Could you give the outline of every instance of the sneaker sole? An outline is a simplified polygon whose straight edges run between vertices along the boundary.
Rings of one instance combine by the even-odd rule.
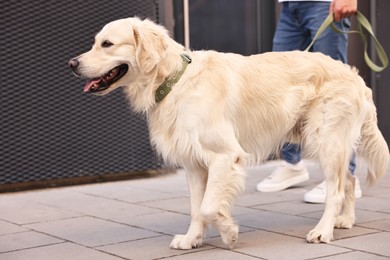
[[[316,204],[324,204],[325,202],[325,196],[317,195],[318,196],[313,195],[309,195],[305,194],[304,197],[304,202]],[[362,196],[362,192],[360,191],[355,191],[355,199],[361,198]]]

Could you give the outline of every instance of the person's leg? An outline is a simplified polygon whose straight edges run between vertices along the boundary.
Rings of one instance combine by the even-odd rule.
[[[256,185],[257,190],[263,192],[273,192],[283,190],[295,185],[296,185],[309,179],[309,175],[304,165],[301,161],[301,147],[297,144],[284,144],[281,151],[283,162],[282,166],[276,168],[272,174]]]
[[[334,31],[329,27],[324,30],[324,31],[317,39],[314,43],[310,51],[315,52],[320,52],[333,58],[333,59],[342,61],[343,63],[347,63],[347,52],[348,38],[347,34],[338,33]],[[313,39],[318,29],[329,14],[329,10],[330,2],[319,2],[315,3],[311,2],[304,2],[302,5],[301,12],[300,14],[302,18],[300,25],[305,29],[309,36],[306,38],[305,47],[308,46]],[[343,31],[349,31],[350,27],[350,20],[347,18],[335,23],[337,28]]]
[[[301,160],[301,149],[300,145],[291,143],[287,143],[283,145],[281,150],[282,158],[285,161],[289,163],[294,165],[299,163]]]
[[[283,2],[278,24],[274,35],[273,42],[273,47],[272,51],[280,52],[285,51],[299,50],[303,50],[305,42],[305,33],[300,29],[298,21],[299,21],[299,17],[297,15],[296,4],[289,2]]]
[[[318,29],[329,14],[330,2],[284,2],[282,8],[278,25],[275,34],[273,42],[273,51],[280,51],[303,50],[309,45]],[[309,178],[306,170],[301,161],[301,150],[299,144],[287,144],[282,147],[282,158],[286,163],[282,166],[278,168],[267,178],[257,185],[257,190],[262,191],[275,191],[282,190],[305,180]],[[340,60],[345,63],[347,62],[347,35],[336,33],[328,27],[312,46],[311,51],[323,53],[335,59]],[[326,183],[322,183],[306,194],[304,200],[308,202],[321,203],[325,202],[324,188]],[[342,31],[348,31],[350,27],[350,23],[349,19],[343,19],[335,25]],[[356,183],[355,195],[357,198],[361,197],[361,191],[358,179]],[[355,167],[355,161],[353,157],[349,166],[349,170],[353,175]],[[320,195],[320,199],[314,196],[314,200],[311,195],[316,195]],[[291,180],[295,177],[295,182]],[[312,194],[313,192],[319,194]]]
[[[257,190],[263,192],[271,192],[283,190],[287,188],[305,181],[309,179],[309,175],[301,160],[301,150],[300,145],[296,144],[286,143],[281,150],[281,156],[284,161],[282,165],[276,169],[272,174],[257,184]],[[299,3],[289,2],[283,2],[279,22],[273,40],[273,51],[281,52],[282,51],[303,50],[305,42],[305,33],[299,26],[299,21],[300,19],[297,14],[297,8],[299,8]]]
[[[300,21],[299,25],[305,32],[307,36],[303,48],[304,50],[311,43],[318,29],[329,14],[329,10],[330,2],[302,2],[298,10],[299,10],[297,15],[300,17]],[[344,63],[347,63],[347,52],[348,38],[347,34],[337,33],[328,27],[317,39],[310,50],[313,52],[320,52]],[[312,203],[324,203],[326,195],[325,182],[322,182],[313,189],[305,194],[304,201]],[[349,31],[350,27],[350,19],[343,19],[335,24],[336,27],[342,31]],[[361,197],[361,190],[359,180],[356,178],[354,191],[356,199]],[[353,176],[356,167],[355,156],[353,156],[349,165],[349,171]]]

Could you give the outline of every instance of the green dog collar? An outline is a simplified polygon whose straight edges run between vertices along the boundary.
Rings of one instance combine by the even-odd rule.
[[[156,91],[155,95],[155,99],[157,103],[158,103],[164,99],[168,94],[170,92],[173,85],[178,82],[181,77],[185,71],[188,64],[190,64],[192,61],[191,57],[186,54],[181,54],[182,62],[182,69],[174,74],[173,76],[167,77],[164,81],[158,88]]]

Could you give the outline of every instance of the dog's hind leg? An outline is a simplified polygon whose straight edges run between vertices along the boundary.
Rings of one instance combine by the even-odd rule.
[[[207,170],[199,166],[186,166],[185,170],[190,191],[191,215],[191,222],[188,230],[185,235],[176,235],[169,246],[174,249],[189,249],[199,247],[203,244],[204,233],[208,223],[207,223],[205,219],[200,213],[200,206],[202,202],[207,182]]]
[[[219,230],[223,241],[226,244],[231,248],[237,240],[239,229],[232,218],[230,211],[234,201],[239,192],[243,191],[245,186],[245,170],[244,172],[245,159],[238,156],[239,155],[219,154],[215,154],[213,157],[209,167],[209,173],[206,191],[201,207],[201,212],[204,217]]]
[[[329,243],[333,238],[333,232],[336,221],[336,217],[340,214],[341,209],[345,196],[344,191],[345,183],[345,179],[347,175],[347,169],[349,154],[341,151],[340,152],[334,151],[331,153],[328,152],[323,154],[321,162],[326,182],[326,199],[325,210],[322,217],[316,227],[307,234],[307,241],[313,243]],[[334,144],[327,143],[328,148],[333,147]]]
[[[345,188],[345,197],[342,208],[342,212],[336,219],[335,227],[338,228],[344,228],[348,229],[352,227],[355,222],[355,183],[356,177],[350,174],[347,174],[347,176]]]

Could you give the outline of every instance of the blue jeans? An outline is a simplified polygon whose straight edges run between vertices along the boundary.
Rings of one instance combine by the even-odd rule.
[[[282,146],[282,159],[291,164],[297,164],[301,159],[301,146],[298,144],[287,143]],[[356,156],[354,152],[350,161],[349,166],[348,168],[351,174],[354,174],[354,172],[356,168]]]
[[[318,29],[329,14],[330,2],[321,2],[309,1],[297,2],[291,1],[282,3],[282,9],[280,15],[280,19],[273,40],[273,51],[280,51],[305,50],[313,39]],[[346,34],[336,33],[328,27],[317,39],[309,51],[316,52],[320,52],[333,58],[333,59],[340,60],[345,63],[347,62],[347,49],[348,39]],[[282,148],[282,158],[289,163],[296,164],[301,160],[301,147],[297,144],[285,144]],[[343,19],[335,24],[340,30],[347,31],[350,29],[350,19]],[[355,158],[353,154],[349,167],[350,172],[353,173],[356,167]]]
[[[282,2],[282,9],[280,15],[280,19],[273,40],[273,51],[282,51],[305,50],[314,37],[316,32],[328,15],[329,13],[330,2],[316,2],[310,1],[296,2]],[[328,27],[320,36],[313,45],[310,51],[316,52],[320,52],[333,58],[333,59],[340,60],[345,63],[347,62],[347,35],[338,33],[335,32]],[[350,29],[350,19],[343,19],[335,24],[340,30],[347,31]]]

